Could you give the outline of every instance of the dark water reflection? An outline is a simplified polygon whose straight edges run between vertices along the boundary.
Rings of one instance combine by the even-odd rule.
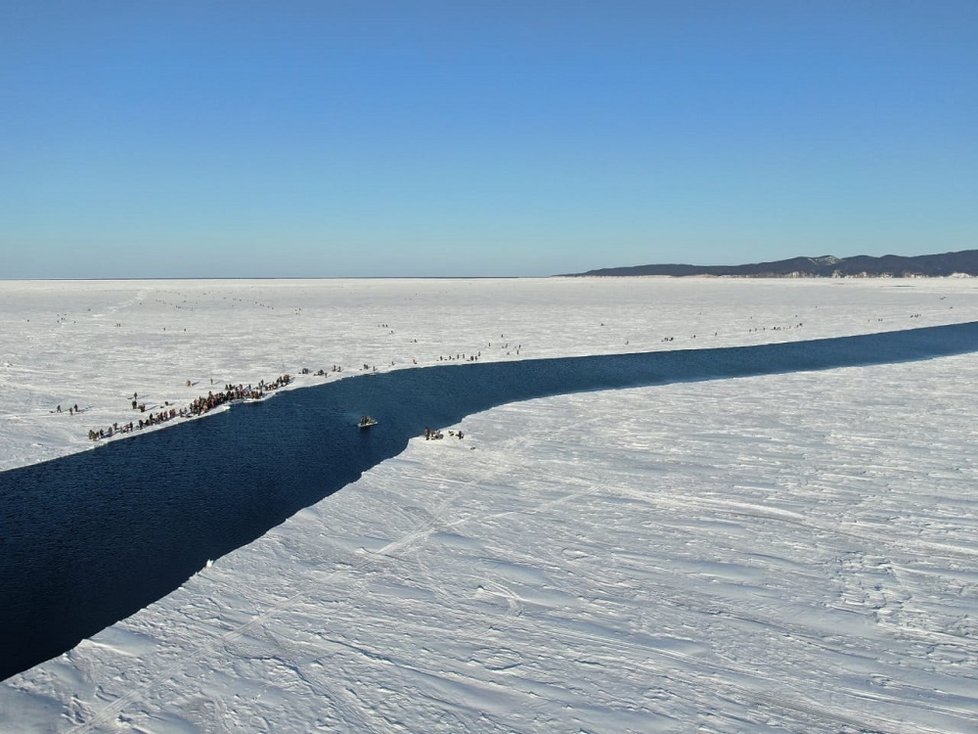
[[[239,405],[227,412],[105,445],[91,451],[0,474],[0,679],[68,650],[78,642],[169,593],[210,560],[250,542],[298,511],[357,479],[365,470],[401,452],[424,427],[455,424],[467,415],[510,402],[564,393],[912,360],[978,350],[978,322],[883,334],[763,346],[429,367],[358,377],[282,393],[263,403]],[[354,426],[363,412],[380,417],[381,424],[364,432]]]

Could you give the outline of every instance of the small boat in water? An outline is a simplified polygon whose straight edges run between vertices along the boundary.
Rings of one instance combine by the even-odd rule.
[[[377,425],[378,421],[372,417],[368,415],[363,415],[360,419],[357,426],[361,429],[365,429]]]

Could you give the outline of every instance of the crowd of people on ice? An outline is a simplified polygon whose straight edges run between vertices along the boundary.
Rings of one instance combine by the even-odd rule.
[[[270,382],[260,381],[257,386],[225,384],[224,389],[194,399],[188,406],[179,408],[166,401],[160,410],[150,413],[144,418],[124,423],[117,422],[106,428],[88,430],[88,437],[94,441],[111,437],[118,433],[127,433],[163,423],[178,418],[187,418],[201,415],[232,401],[259,400],[268,392],[289,384],[293,378],[287,373]],[[453,355],[438,355],[438,361],[477,361],[483,356],[480,350],[474,354],[459,352]],[[520,355],[522,344],[511,346],[511,342],[497,342],[497,348],[504,350],[506,354]],[[134,393],[131,400],[131,408],[142,413],[147,413],[147,405],[138,402],[138,395]],[[443,437],[439,431],[426,428],[424,435],[427,440],[436,440]],[[64,412],[59,404],[55,412],[77,414],[81,412],[76,404]],[[771,330],[780,330],[784,328],[799,328],[804,325],[800,322],[787,327],[775,326]],[[377,372],[377,366],[363,363],[362,370]],[[329,369],[330,374],[344,371],[341,366],[334,364]],[[323,377],[327,376],[327,369],[318,369],[314,374]],[[675,341],[675,336],[665,336],[661,341],[670,342]],[[756,327],[748,331],[766,331],[768,327]],[[301,374],[313,374],[309,369],[304,367]],[[463,434],[460,430],[456,435],[461,439]],[[417,359],[412,359],[412,364],[418,364]],[[488,342],[488,347],[492,349],[492,342]],[[194,384],[187,380],[188,387]],[[384,328],[389,325],[378,324]],[[919,313],[911,317],[919,317]],[[500,334],[504,340],[506,335]]]
[[[444,438],[444,435],[440,429],[433,429],[426,426],[424,429],[425,440],[439,440]],[[459,429],[457,432],[453,430],[449,430],[449,436],[456,437],[461,440],[464,436],[463,432]]]
[[[166,401],[161,411],[149,412],[148,416],[126,423],[115,422],[110,427],[88,430],[88,437],[94,441],[111,437],[118,433],[127,433],[175,419],[199,416],[231,401],[260,400],[268,392],[289,384],[293,378],[287,373],[270,382],[260,381],[257,386],[225,384],[224,389],[194,399],[188,406],[179,408]],[[479,361],[482,356],[481,350],[473,354],[461,352],[438,356],[438,361]],[[509,341],[499,341],[496,346],[508,355],[520,356],[522,344],[511,345]],[[329,373],[339,373],[343,371],[342,366],[333,363],[328,370],[318,369],[313,373],[307,368],[302,368],[301,373],[325,377]],[[147,405],[138,401],[138,395],[134,393],[131,400],[131,408],[142,413],[147,413]],[[442,433],[433,429],[426,429],[424,434],[427,441],[442,438]],[[362,363],[362,371],[378,371],[378,366]],[[74,414],[81,413],[75,404],[63,412]],[[775,331],[784,328],[797,328],[803,326],[801,322],[790,327],[773,327]],[[675,337],[666,335],[661,341],[668,342],[674,341]],[[63,407],[59,404],[55,412],[61,413]],[[491,349],[493,344],[490,340],[487,345]],[[412,359],[412,364],[418,364],[417,359]],[[460,430],[456,437],[463,438]],[[761,331],[760,327],[749,331]],[[505,334],[500,334],[501,339],[505,339]],[[187,380],[188,387],[194,384]],[[387,324],[377,325],[387,328]]]
[[[269,392],[290,384],[293,378],[288,374],[284,374],[269,382],[262,380],[255,386],[226,384],[223,389],[216,392],[210,390],[207,395],[196,398],[187,406],[178,408],[165,401],[163,409],[157,412],[150,412],[147,417],[121,424],[117,421],[107,428],[91,429],[87,432],[89,439],[95,441],[106,438],[110,438],[119,433],[128,433],[148,427],[158,425],[177,418],[188,418],[202,415],[222,405],[236,401],[260,400]],[[146,413],[146,405],[138,403],[138,394],[134,393],[131,399],[131,407],[141,413]],[[188,379],[188,387],[192,384]]]

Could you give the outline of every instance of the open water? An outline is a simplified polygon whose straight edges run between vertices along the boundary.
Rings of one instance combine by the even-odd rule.
[[[281,393],[261,403],[235,405],[231,410],[107,444],[86,452],[0,474],[0,680],[70,649],[80,641],[171,592],[211,560],[252,541],[293,514],[356,480],[364,471],[401,452],[426,427],[451,426],[470,414],[511,402],[565,393],[896,362],[978,351],[978,322],[872,335],[759,346],[428,367],[360,376]],[[365,431],[355,427],[360,414],[377,416],[381,424]]]

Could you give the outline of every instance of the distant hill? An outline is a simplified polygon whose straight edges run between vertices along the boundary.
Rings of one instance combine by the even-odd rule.
[[[959,274],[978,276],[978,249],[956,252],[908,257],[891,255],[876,257],[863,255],[845,258],[839,258],[829,255],[818,257],[798,257],[777,261],[728,266],[701,266],[682,264],[664,264],[596,269],[582,273],[564,274],[563,277],[598,276],[694,276],[699,275],[754,278],[779,277],[935,277]]]

